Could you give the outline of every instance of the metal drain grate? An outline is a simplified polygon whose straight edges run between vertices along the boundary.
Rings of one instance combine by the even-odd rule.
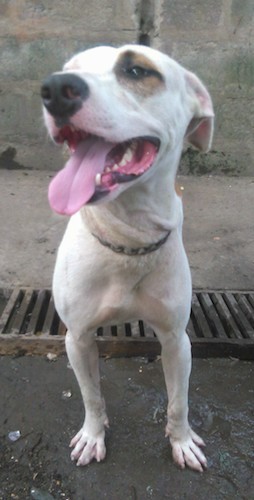
[[[241,292],[195,291],[193,295],[191,315],[187,330],[191,340],[193,355],[197,357],[221,357],[230,356],[242,359],[254,359],[254,292]],[[44,354],[51,352],[59,354],[65,352],[64,343],[65,327],[57,315],[50,289],[37,290],[27,289],[0,290],[0,354]],[[143,356],[154,357],[160,353],[160,345],[152,329],[141,321],[97,329],[96,338],[101,356]]]

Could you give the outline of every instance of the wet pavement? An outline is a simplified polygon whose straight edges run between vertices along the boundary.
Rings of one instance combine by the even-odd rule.
[[[72,370],[68,368],[66,356],[50,362],[46,358],[32,357],[11,358],[5,357],[0,359],[1,393],[0,413],[1,425],[1,464],[0,499],[30,499],[47,500],[51,499],[90,500],[108,499],[112,500],[179,499],[219,500],[226,499],[254,499],[253,406],[253,363],[234,360],[194,360],[190,388],[190,420],[193,427],[205,440],[208,470],[201,474],[188,470],[179,470],[172,462],[170,446],[164,436],[166,412],[166,394],[160,360],[149,362],[143,358],[101,360],[102,389],[106,400],[110,426],[106,436],[107,454],[105,461],[99,464],[95,462],[84,468],[78,467],[70,460],[69,441],[82,423],[83,413],[80,394]],[[8,432],[20,430],[21,438],[15,442],[9,441]],[[32,496],[31,489],[37,494]]]

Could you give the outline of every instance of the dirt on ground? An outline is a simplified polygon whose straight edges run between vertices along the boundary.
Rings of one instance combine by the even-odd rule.
[[[179,470],[172,461],[170,446],[164,436],[166,416],[166,394],[160,360],[149,362],[144,358],[101,360],[102,389],[106,400],[110,426],[106,436],[107,454],[105,461],[101,463],[94,462],[84,468],[76,466],[70,459],[69,443],[72,436],[81,426],[84,413],[77,383],[65,356],[50,362],[47,358],[37,357],[0,357],[1,394],[0,406],[1,436],[0,499],[35,500],[63,499],[68,500],[110,500],[183,499],[194,500],[254,499],[253,448],[253,363],[234,360],[216,359],[194,360],[190,388],[190,420],[193,427],[205,440],[208,469],[202,474],[187,470]],[[9,432],[20,431],[20,438],[12,443]]]

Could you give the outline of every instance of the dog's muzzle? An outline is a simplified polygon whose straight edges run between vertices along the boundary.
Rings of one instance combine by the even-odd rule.
[[[90,131],[98,123],[103,131],[103,128],[99,119],[94,120],[92,106],[94,106],[94,116],[100,117],[101,110],[95,107],[95,102],[91,103],[90,108],[86,107],[91,91],[87,81],[74,73],[59,73],[53,74],[44,80],[41,89],[41,95],[44,107],[45,119],[51,136],[57,144],[67,143],[70,153],[70,157],[65,166],[52,180],[49,187],[49,201],[51,206],[56,212],[61,214],[72,215],[88,203],[92,204],[101,203],[109,197],[115,198],[148,171],[155,163],[160,147],[160,141],[158,137],[148,134],[141,136],[132,136],[130,129],[130,134],[123,142],[118,142],[113,135],[113,129],[108,132],[110,127],[106,125],[111,122],[111,117],[106,123],[104,135],[97,134],[97,130]]]
[[[48,77],[43,83],[41,89],[41,95],[44,105],[47,110],[56,120],[60,124],[64,122],[68,122],[68,118],[74,115],[82,106],[83,101],[87,99],[89,95],[89,88],[86,82],[75,74],[71,74],[54,74]]]

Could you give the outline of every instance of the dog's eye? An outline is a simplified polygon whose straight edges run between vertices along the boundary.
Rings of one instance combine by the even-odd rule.
[[[153,71],[143,67],[137,65],[127,68],[124,69],[125,74],[129,77],[136,80],[145,78],[152,75]]]

